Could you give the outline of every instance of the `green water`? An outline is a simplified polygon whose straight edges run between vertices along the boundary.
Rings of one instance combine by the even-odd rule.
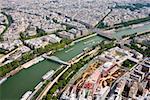
[[[14,76],[9,78],[8,79],[8,80],[3,83],[1,87],[1,96],[0,100],[18,100],[24,93],[25,92],[29,90],[31,90],[40,82],[41,78],[45,72],[46,73],[48,70],[52,69],[56,70],[57,69],[59,65],[55,63],[47,61],[48,60],[45,60],[39,63],[34,65],[28,69],[25,69],[20,72]]]
[[[123,36],[124,35],[128,35],[133,34],[137,32],[143,32],[147,30],[150,30],[150,24],[146,25],[142,26],[144,27],[140,27],[133,29],[126,29],[118,31],[119,32],[115,32],[114,31],[113,36],[119,38]]]
[[[20,72],[12,77],[8,78],[8,80],[3,83],[0,88],[0,100],[19,100],[19,99],[25,92],[29,90],[33,90],[36,85],[40,82],[43,75],[47,72],[52,69],[56,70],[61,65],[52,62],[50,61],[45,60],[27,69],[25,69]],[[105,39],[104,38],[97,36],[95,36],[90,38],[75,44],[74,46],[67,48],[61,51],[55,53],[54,55],[65,61],[67,61],[79,54],[84,48],[93,46],[94,45],[98,42],[99,42]],[[150,25],[146,25],[144,26],[139,28],[133,29],[129,29],[123,30],[112,34],[116,37],[120,37],[126,34],[132,34],[136,32],[141,32],[146,30],[150,30]]]
[[[95,37],[92,37],[81,42],[76,43],[75,45],[69,48],[65,49],[62,51],[55,53],[54,55],[65,61],[67,61],[71,59],[77,55],[82,52],[83,49],[87,47],[91,47],[101,41],[105,39],[104,38],[97,36],[93,36]]]

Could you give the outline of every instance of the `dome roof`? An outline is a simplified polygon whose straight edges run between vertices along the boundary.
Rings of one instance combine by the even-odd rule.
[[[114,64],[111,62],[108,62],[104,63],[103,67],[104,65],[104,68],[108,68],[112,66]]]

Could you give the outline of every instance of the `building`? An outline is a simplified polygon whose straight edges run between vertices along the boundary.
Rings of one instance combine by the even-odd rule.
[[[126,80],[125,79],[121,79],[123,80],[120,80],[119,84],[118,82],[115,90],[115,94],[121,95],[123,91],[126,84]]]
[[[77,38],[81,37],[81,31],[80,31],[76,29],[72,29],[67,32],[69,32],[74,35],[75,38]]]
[[[72,34],[68,32],[64,31],[60,32],[57,33],[59,37],[69,39],[73,40],[74,38],[75,40],[75,36]]]
[[[129,96],[129,97],[134,98],[135,98],[138,91],[138,83],[137,82],[133,82],[132,86],[130,87]]]
[[[110,92],[110,88],[111,87],[107,86],[103,88],[102,88],[97,96],[96,100],[106,100],[106,98],[109,92]]]
[[[103,76],[106,76],[107,74],[115,72],[117,69],[117,65],[115,63],[111,62],[105,62],[102,69]]]
[[[25,34],[27,35],[25,36],[32,36],[36,35],[37,31],[36,33],[36,27],[32,25],[29,25],[26,30]]]
[[[46,45],[50,43],[59,43],[61,40],[62,39],[58,37],[54,34],[50,34],[50,35],[43,36],[38,38],[27,40],[24,41],[26,45],[27,45],[31,48],[33,49],[34,48],[39,48]]]

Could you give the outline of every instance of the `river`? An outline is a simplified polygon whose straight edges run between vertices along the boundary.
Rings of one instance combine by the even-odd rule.
[[[150,24],[148,24],[141,27],[138,27],[133,29],[129,28],[124,29],[113,33],[113,36],[117,38],[120,38],[124,35],[135,34],[133,33],[139,32],[143,32],[149,30],[150,32]]]
[[[60,65],[50,61],[45,60],[41,62],[38,62],[40,63],[34,65],[27,69],[23,69],[22,71],[15,75],[7,79],[0,87],[0,100],[19,100],[21,97],[26,91],[33,90],[36,85],[41,81],[43,75],[50,70],[54,69],[55,71],[58,67],[59,68]],[[93,46],[94,45],[103,40],[105,39],[103,38],[98,36],[94,36],[94,37],[89,38],[85,40],[81,41],[77,43],[71,47],[65,49],[55,53],[54,55],[65,61],[67,61],[79,54],[84,48]],[[136,32],[141,32],[146,30],[150,30],[150,25],[145,25],[145,26],[133,29],[129,29],[123,30],[116,32],[113,33],[113,36],[118,37],[120,37],[126,34],[132,34]]]
[[[59,68],[60,65],[50,61],[46,60],[43,61],[39,63],[34,65],[27,69],[24,69],[20,72],[12,77],[8,78],[8,80],[3,83],[1,87],[1,91],[3,91],[0,93],[1,97],[2,100],[19,100],[24,93],[29,90],[33,90],[36,85],[41,81],[43,75],[50,70],[54,69],[55,71],[58,67]],[[98,36],[95,36],[77,43],[71,47],[65,49],[61,51],[55,53],[54,55],[65,61],[67,61],[79,54],[84,48],[89,47],[90,47],[103,40],[105,40],[104,39]]]

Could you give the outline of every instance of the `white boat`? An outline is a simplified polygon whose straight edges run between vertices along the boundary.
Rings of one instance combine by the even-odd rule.
[[[41,82],[34,88],[35,90],[41,88],[43,84],[43,82]]]
[[[0,80],[0,85],[7,80],[7,77]]]
[[[42,77],[43,80],[47,80],[51,78],[53,75],[55,71],[53,70],[52,70],[48,72]]]
[[[64,52],[67,53],[68,53],[68,52],[73,50],[75,48],[72,48]]]
[[[32,91],[27,91],[22,97],[20,100],[27,100],[28,98],[32,93]]]
[[[135,24],[137,25],[132,25],[133,30],[135,28],[136,28],[144,26],[144,24]]]
[[[82,50],[85,51],[89,50],[89,47],[87,47]]]
[[[95,40],[92,40],[84,42],[84,46],[86,44],[88,44],[94,41]]]

